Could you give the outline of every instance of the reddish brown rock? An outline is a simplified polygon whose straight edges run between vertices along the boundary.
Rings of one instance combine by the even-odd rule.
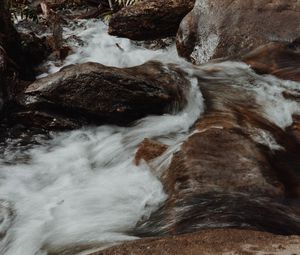
[[[276,76],[282,79],[288,80],[292,80],[300,82],[300,39],[291,43],[271,43],[262,46],[256,49],[242,57],[242,61],[250,65],[257,73],[262,74],[271,74]]]
[[[300,8],[300,2],[280,0],[273,1],[265,0],[240,0],[236,1],[228,0],[198,0],[194,8],[183,21],[178,32],[177,40],[178,54],[195,63],[201,63],[206,62],[211,59],[240,56],[262,45],[272,41],[292,41],[300,36],[300,18],[299,14]]]
[[[193,8],[195,0],[151,0],[149,1],[142,1],[134,5],[123,8],[118,12],[112,16],[109,25],[109,34],[124,37],[134,40],[152,40],[176,35],[179,25],[184,16]]]
[[[143,141],[139,146],[135,156],[135,164],[138,165],[140,164],[141,160],[146,160],[144,161],[148,162],[160,156],[167,150],[168,146],[153,140],[147,138],[143,140]]]
[[[232,71],[220,66],[214,66],[210,69],[203,67],[199,73],[200,86],[206,103],[206,111],[196,124],[196,130],[182,145],[180,150],[175,154],[169,167],[163,174],[162,179],[168,198],[164,205],[146,221],[139,224],[137,228],[137,235],[146,236],[167,235],[188,233],[203,229],[218,228],[235,228],[252,229],[280,234],[300,234],[300,221],[299,206],[296,201],[300,196],[300,176],[299,172],[300,162],[299,154],[300,145],[293,137],[266,118],[263,108],[257,101],[257,95],[255,90],[249,90],[246,84],[235,85],[242,79],[244,84],[248,82],[253,86],[255,75],[240,70],[235,78]],[[227,78],[227,73],[233,76]]]

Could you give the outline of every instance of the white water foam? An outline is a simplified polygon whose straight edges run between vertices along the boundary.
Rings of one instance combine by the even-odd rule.
[[[179,58],[177,54],[175,45],[171,46],[166,49],[156,50],[146,49],[142,47],[138,46],[128,39],[108,35],[108,27],[102,22],[98,20],[91,20],[85,21],[77,21],[77,23],[72,26],[64,28],[64,38],[68,38],[75,36],[83,42],[82,46],[74,44],[74,53],[67,57],[62,66],[56,67],[53,62],[48,62],[49,68],[49,73],[53,73],[65,66],[76,63],[95,62],[100,63],[104,65],[118,67],[130,67],[140,65],[151,60],[159,60],[163,62],[177,62]],[[48,75],[44,74],[41,77]]]

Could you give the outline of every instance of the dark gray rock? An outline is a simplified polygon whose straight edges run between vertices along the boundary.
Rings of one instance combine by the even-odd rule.
[[[122,125],[126,125],[138,119],[151,114],[161,114],[182,109],[186,102],[185,92],[188,88],[189,82],[185,77],[184,73],[172,65],[164,65],[158,62],[149,62],[140,66],[129,68],[121,68],[109,67],[96,63],[87,63],[75,65],[64,68],[59,72],[42,79],[38,80],[29,86],[20,98],[20,102],[22,109],[18,114],[19,117],[32,114],[40,116],[47,116],[48,121],[49,114],[57,116],[65,116],[70,119],[76,119],[75,123],[80,123],[84,124],[91,123],[97,124],[110,123]],[[44,123],[44,117],[42,126],[46,128],[51,128],[51,125]],[[72,129],[78,125],[65,125]],[[34,121],[26,124],[37,125]],[[55,117],[57,123],[63,123]],[[64,123],[72,123],[68,121]]]

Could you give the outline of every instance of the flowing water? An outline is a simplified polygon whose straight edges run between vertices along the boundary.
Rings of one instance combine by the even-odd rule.
[[[169,149],[159,160],[159,166],[164,169],[170,161],[172,154],[189,135],[191,127],[204,110],[204,102],[196,80],[193,76],[204,76],[209,80],[235,79],[236,86],[243,86],[248,90],[256,93],[256,101],[263,105],[265,116],[282,128],[291,124],[291,116],[300,109],[298,104],[282,97],[282,91],[287,88],[295,90],[299,84],[281,81],[273,77],[262,77],[253,73],[246,65],[228,62],[191,69],[189,64],[178,58],[173,45],[165,50],[150,50],[135,45],[130,40],[117,38],[108,35],[106,26],[98,21],[80,21],[64,29],[66,37],[78,36],[83,45],[75,45],[76,51],[65,60],[64,65],[92,61],[111,66],[124,67],[138,65],[153,59],[169,62],[174,62],[183,67],[190,75],[191,86],[187,107],[176,115],[150,116],[139,121],[131,127],[127,128],[112,126],[88,127],[71,132],[53,133],[51,139],[23,151],[16,146],[7,147],[0,161],[0,255],[43,255],[57,252],[66,247],[98,247],[121,241],[136,239],[130,232],[140,220],[146,218],[163,203],[166,197],[158,177],[159,173],[153,173],[145,163],[137,166],[133,163],[134,155],[138,145],[145,138],[153,138],[169,145]],[[210,77],[207,71],[212,67],[223,70]],[[59,68],[49,61],[49,73],[57,72]],[[275,146],[268,135],[265,142]]]
[[[189,133],[190,128],[203,111],[203,101],[195,79],[191,79],[191,87],[187,107],[181,112],[175,115],[167,114],[160,116],[150,116],[141,120],[129,128],[124,128],[112,126],[89,127],[74,131],[52,134],[52,138],[39,145],[25,151],[14,147],[8,147],[0,161],[1,170],[0,175],[0,237],[3,237],[0,244],[0,254],[11,255],[39,255],[69,247],[94,247],[120,241],[135,239],[130,232],[139,220],[149,216],[166,198],[162,185],[154,173],[144,164],[137,167],[133,162],[135,152],[139,143],[145,138],[153,138],[161,141],[170,146],[168,151],[161,159],[161,165],[167,164],[172,154]],[[107,35],[106,27],[98,21],[89,21],[80,25],[81,30],[66,28],[65,35],[78,34],[81,39],[89,44],[77,48],[75,53],[66,60],[65,65],[81,62],[93,61],[112,66],[130,66],[137,65],[154,58],[162,58],[162,55],[169,56],[174,49],[154,51],[140,48],[125,39],[120,39]],[[49,72],[54,72],[59,69],[49,62],[50,66]],[[122,47],[122,51],[116,45]]]

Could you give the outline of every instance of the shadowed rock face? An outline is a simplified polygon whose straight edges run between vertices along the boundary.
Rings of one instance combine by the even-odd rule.
[[[109,26],[109,34],[124,37],[134,40],[152,40],[176,35],[179,25],[184,16],[193,8],[195,0],[153,0],[149,1],[143,1],[132,6],[126,7],[121,10],[112,16]]]
[[[20,54],[20,38],[12,23],[10,13],[3,7],[5,6],[0,7],[0,14],[1,12],[0,19],[0,44],[3,49],[5,49],[6,53],[12,57],[10,58],[14,59],[14,61],[18,60],[18,58],[23,54]]]
[[[177,37],[177,47],[179,55],[197,64],[205,62],[211,59],[240,56],[259,46],[272,41],[294,41],[300,34],[300,29],[299,25],[300,19],[299,13],[300,9],[300,2],[280,0],[273,1],[263,0],[240,0],[236,1],[228,0],[198,0],[194,8],[182,22]]]
[[[0,112],[4,104],[9,100],[11,96],[11,92],[14,90],[15,84],[18,79],[20,69],[18,68],[18,64],[15,62],[18,58],[18,53],[20,58],[22,57],[20,53],[20,39],[11,21],[10,13],[4,9],[4,5],[5,4],[1,3],[0,10]]]
[[[20,101],[23,108],[17,113],[13,115],[13,119],[25,120],[32,114],[45,117],[46,112],[48,120],[44,123],[45,119],[39,124],[39,119],[35,118],[34,124],[47,128],[55,128],[55,125],[48,124],[57,122],[58,126],[67,128],[68,124],[73,119],[73,124],[69,125],[71,129],[79,125],[91,123],[111,123],[125,125],[133,121],[150,114],[160,114],[172,111],[180,110],[186,104],[185,94],[189,86],[189,82],[185,77],[184,73],[174,66],[170,65],[165,66],[157,62],[149,62],[141,66],[121,69],[120,68],[108,67],[95,63],[89,63],[81,64],[64,68],[59,72],[37,81],[30,85],[26,90]],[[53,115],[52,119],[49,115]],[[62,119],[66,116],[66,120]]]
[[[4,51],[6,55],[14,65],[14,67],[19,73],[21,79],[26,80],[34,80],[33,65],[30,58],[24,51],[25,46],[22,46],[22,39],[14,27],[12,22],[10,13],[7,10],[0,6],[0,47],[1,51]]]
[[[3,105],[6,105],[8,109],[5,110],[9,112],[11,107],[15,104],[15,98],[18,93],[22,92],[25,87],[30,83],[35,80],[34,67],[42,62],[48,55],[49,51],[42,39],[40,39],[33,34],[19,35],[13,24],[11,17],[10,12],[4,8],[2,0],[0,8],[0,112]]]
[[[241,228],[272,232],[278,234],[300,234],[300,218],[298,201],[300,194],[300,161],[299,156],[300,144],[292,135],[276,125],[267,118],[264,107],[268,102],[260,103],[257,98],[259,95],[255,88],[255,80],[258,76],[242,68],[237,76],[224,66],[213,66],[213,68],[200,71],[195,73],[199,80],[199,85],[206,102],[206,111],[196,124],[194,133],[182,144],[181,148],[173,157],[172,162],[162,177],[162,181],[169,197],[164,205],[145,222],[140,224],[136,230],[137,234],[143,236],[168,235],[188,233],[204,229],[217,228]]]

